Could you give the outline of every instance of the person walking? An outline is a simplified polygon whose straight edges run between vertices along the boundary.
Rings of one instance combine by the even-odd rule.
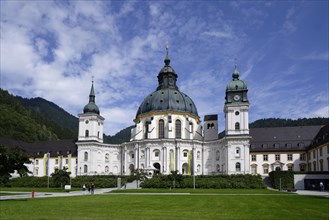
[[[93,196],[95,187],[94,183],[91,183],[90,190],[90,191]]]
[[[323,191],[324,189],[324,185],[322,181],[321,181],[319,185],[320,189],[320,191]]]
[[[86,185],[84,183],[82,187],[83,194],[85,194],[86,189]]]

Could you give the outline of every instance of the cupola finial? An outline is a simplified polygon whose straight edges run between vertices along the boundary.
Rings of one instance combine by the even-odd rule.
[[[167,66],[170,64],[169,51],[169,44],[167,40],[166,45],[166,56],[164,61]]]
[[[239,73],[237,69],[237,59],[235,56],[234,60],[235,62],[234,67],[234,71],[232,75],[234,81],[235,80],[239,80]]]

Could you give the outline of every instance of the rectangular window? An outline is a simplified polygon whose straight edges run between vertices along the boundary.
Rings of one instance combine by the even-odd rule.
[[[269,170],[268,171],[268,166],[264,166],[263,168],[263,172],[264,174],[268,174]]]
[[[39,160],[37,160],[35,161],[36,165],[39,165]]]
[[[315,155],[316,151],[314,149],[313,151],[313,159],[315,159]]]
[[[301,153],[303,154],[300,154],[300,159],[301,161],[305,161],[305,153]]]
[[[304,164],[300,164],[300,171],[306,171],[306,165]]]
[[[290,161],[294,160],[293,159],[293,155],[292,154],[288,154],[287,156],[287,160]]]
[[[323,156],[322,150],[322,146],[321,148],[320,146],[319,151],[320,156]]]
[[[275,156],[275,160],[278,161],[280,161],[280,154],[276,154]]]
[[[69,163],[69,159],[65,159],[65,163],[68,164]]]
[[[55,159],[55,164],[58,164],[58,159]]]
[[[268,161],[268,155],[263,155],[263,161]]]
[[[134,154],[131,154],[131,158],[134,159]]]
[[[256,161],[256,155],[252,155],[251,161],[252,159],[252,161]]]

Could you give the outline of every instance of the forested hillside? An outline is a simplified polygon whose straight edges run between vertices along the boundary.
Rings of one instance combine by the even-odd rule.
[[[29,99],[11,95],[6,91],[0,89],[0,99],[1,97],[0,110],[1,117],[0,124],[0,137],[4,137],[31,142],[41,140],[70,139],[77,139],[78,127],[78,119],[67,112],[55,104],[44,99],[40,98],[35,98]],[[329,118],[305,118],[294,120],[290,119],[271,118],[267,119],[262,119],[251,122],[249,128],[274,127],[302,126],[317,125],[324,125],[329,124]],[[119,144],[125,142],[129,142],[131,133],[132,125],[120,131],[113,136],[108,136],[104,134],[104,142],[106,143]],[[220,132],[219,137],[224,136],[224,132]]]
[[[135,126],[131,126],[124,129],[123,129],[117,133],[113,136],[105,136],[104,134],[104,141],[105,143],[118,144],[125,142],[129,142],[130,141],[131,133],[131,129]]]
[[[302,126],[321,125],[325,125],[329,124],[329,118],[322,118],[318,117],[320,118],[303,118],[295,120],[291,119],[270,118],[266,119],[260,119],[253,122],[249,125],[250,128],[254,128],[273,127],[287,127]]]
[[[76,134],[69,130],[54,122],[49,120],[41,115],[37,112],[32,110],[27,109],[21,105],[21,104],[15,97],[11,95],[6,91],[0,89],[0,113],[1,117],[0,124],[0,137],[4,137],[28,142],[32,142],[40,140],[72,139],[76,139]]]
[[[78,118],[70,114],[63,109],[57,105],[42,98],[38,97],[29,99],[16,96],[15,98],[25,107],[32,110],[36,111],[49,120],[55,122],[63,127],[68,129],[77,135],[78,135]]]

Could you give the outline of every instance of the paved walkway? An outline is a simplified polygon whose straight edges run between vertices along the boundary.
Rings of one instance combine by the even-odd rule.
[[[60,193],[54,192],[35,192],[34,197],[35,198],[57,197],[74,196],[90,195],[90,194],[87,190],[85,191],[80,191],[62,192],[58,192]],[[6,200],[19,199],[23,199],[32,198],[32,192],[14,192],[4,191],[0,191],[2,193],[11,193],[16,195],[8,195],[0,196],[0,200]],[[95,195],[99,194],[103,194],[117,189],[118,188],[104,188],[100,189],[95,189],[94,193]]]
[[[34,197],[37,198],[55,197],[76,196],[89,195],[91,194],[87,191],[83,192],[84,191],[74,191],[70,192],[59,193],[53,192],[36,192]],[[32,198],[32,193],[30,192],[16,192],[0,191],[3,193],[12,193],[17,195],[10,195],[0,196],[0,200],[24,199],[26,199]],[[318,191],[302,190],[296,190],[298,191],[293,194],[296,194],[308,196],[319,196],[329,198],[329,192],[327,191],[321,191],[323,192]],[[97,195],[106,193],[116,189],[118,188],[105,188],[101,189],[95,189],[95,190],[94,194]],[[127,184],[126,189],[136,189],[136,182],[132,182]],[[169,193],[167,195],[179,195],[176,193]],[[161,195],[165,195],[164,193],[158,193]],[[144,193],[142,194],[149,195],[149,193],[148,193]],[[159,194],[157,193],[152,193],[155,194]],[[281,195],[279,194],[274,194],[277,195]],[[222,194],[218,194],[216,195],[220,195]],[[242,194],[240,195],[244,195],[246,194]],[[123,193],[126,194],[127,196],[127,193]],[[130,193],[133,194],[135,193]],[[193,195],[195,194],[190,194]],[[236,194],[231,194],[234,195]],[[266,195],[268,194],[263,194]]]
[[[319,192],[321,191],[304,190],[298,190],[294,193],[301,195],[307,195],[316,196],[320,196],[324,197],[329,198],[329,191],[323,191]]]

